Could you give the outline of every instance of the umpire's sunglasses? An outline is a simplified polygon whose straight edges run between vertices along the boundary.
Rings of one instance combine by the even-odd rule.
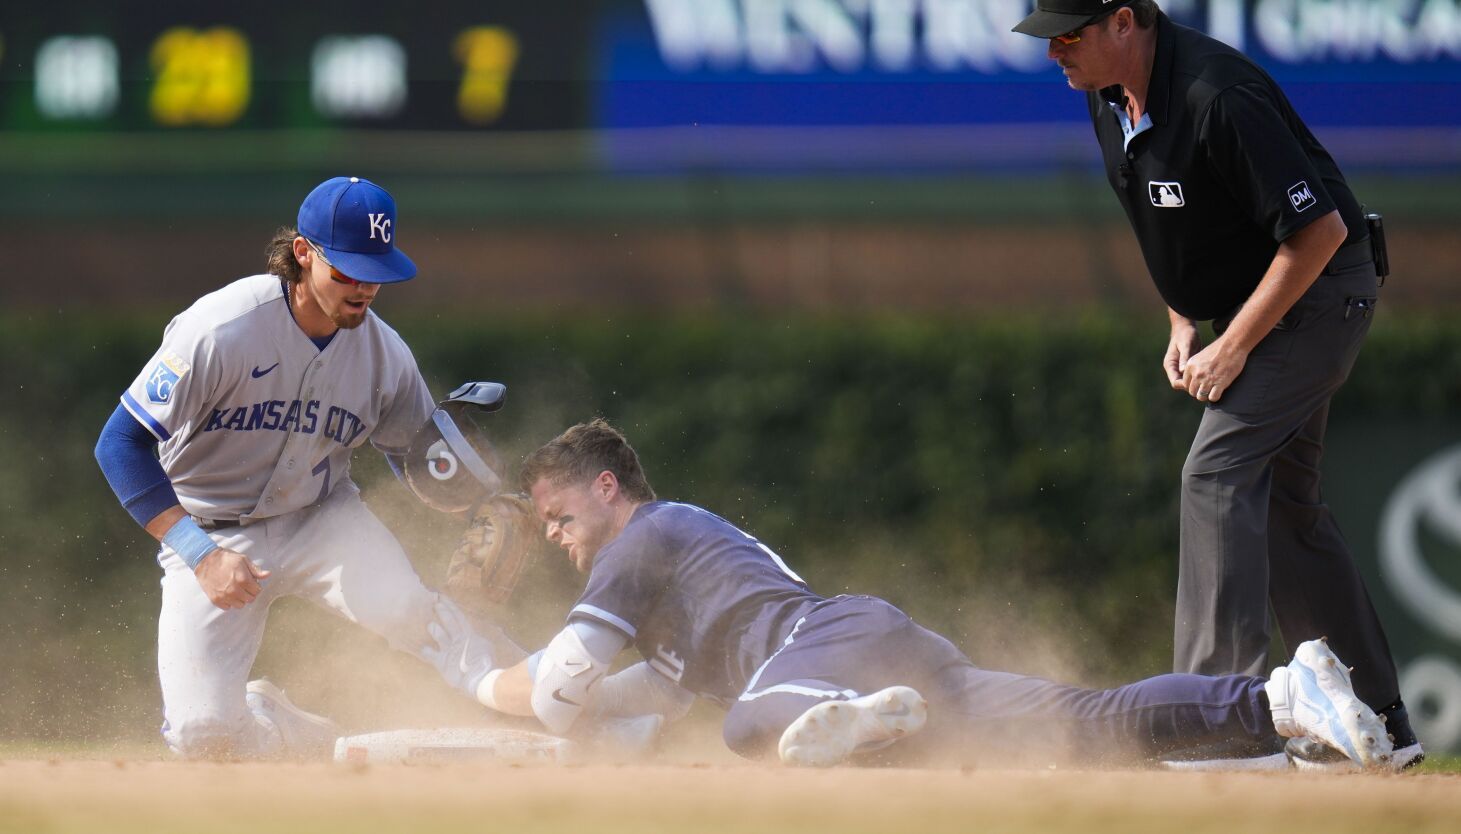
[[[1066,45],[1072,45],[1081,41],[1081,37],[1079,33],[1086,28],[1102,21],[1121,9],[1126,7],[1123,5],[1109,10],[1088,21],[1080,27],[1076,29],[1061,35],[1056,35],[1051,39]]]
[[[340,272],[328,259],[320,248],[313,242],[306,238],[306,243],[321,261],[329,268],[331,280],[351,287],[371,283],[357,280],[349,277]]]

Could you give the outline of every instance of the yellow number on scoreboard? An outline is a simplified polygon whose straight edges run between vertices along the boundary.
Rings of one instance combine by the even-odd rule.
[[[151,63],[156,75],[151,95],[151,111],[156,121],[167,126],[183,126],[197,124],[216,126],[228,125],[239,118],[249,102],[251,73],[248,41],[236,30],[226,27],[198,30],[186,27],[175,27],[166,31],[155,41],[151,53]]]
[[[511,75],[519,54],[517,39],[511,31],[500,27],[473,27],[462,32],[455,40],[453,51],[456,60],[463,65],[464,70],[457,97],[459,113],[464,120],[474,124],[487,124],[499,118],[505,109]]]

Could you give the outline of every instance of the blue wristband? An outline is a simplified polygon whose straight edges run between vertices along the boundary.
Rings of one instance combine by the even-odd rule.
[[[206,532],[201,529],[191,517],[184,516],[162,537],[162,542],[176,552],[190,568],[196,569],[197,565],[208,555],[219,547]]]

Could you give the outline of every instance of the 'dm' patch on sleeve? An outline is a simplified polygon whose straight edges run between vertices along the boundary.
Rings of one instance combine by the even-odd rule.
[[[148,376],[146,390],[149,401],[155,404],[165,404],[169,402],[175,386],[190,369],[190,364],[170,353],[163,356]]]
[[[1299,181],[1289,188],[1288,193],[1289,201],[1296,212],[1301,213],[1317,204],[1317,199],[1306,181]]]

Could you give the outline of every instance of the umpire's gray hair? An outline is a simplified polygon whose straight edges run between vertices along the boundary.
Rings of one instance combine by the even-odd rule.
[[[545,479],[554,484],[591,481],[604,471],[612,472],[618,481],[620,491],[633,502],[647,502],[655,500],[656,496],[643,471],[636,453],[622,433],[600,417],[588,422],[575,425],[529,455],[524,462],[520,475],[523,488],[529,490],[540,480]]]
[[[1133,17],[1137,26],[1142,29],[1150,29],[1155,23],[1160,10],[1156,0],[1134,0],[1129,6],[1133,13]]]

